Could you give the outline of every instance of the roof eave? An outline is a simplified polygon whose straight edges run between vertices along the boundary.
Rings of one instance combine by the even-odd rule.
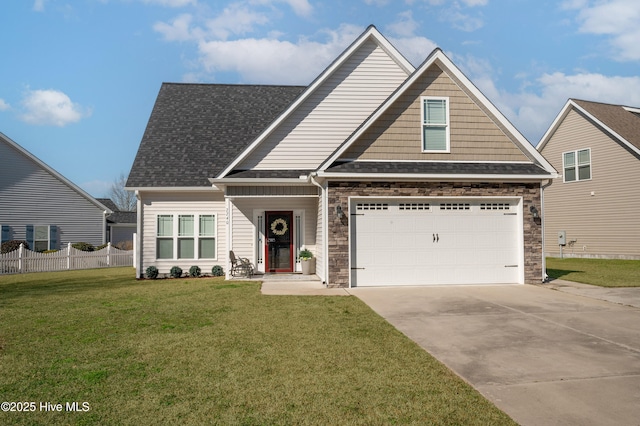
[[[317,176],[329,180],[346,180],[353,181],[372,180],[417,181],[498,181],[504,182],[511,181],[516,182],[529,181],[539,181],[553,179],[559,177],[558,173],[538,174],[435,174],[413,173],[334,173],[323,171],[319,171]]]

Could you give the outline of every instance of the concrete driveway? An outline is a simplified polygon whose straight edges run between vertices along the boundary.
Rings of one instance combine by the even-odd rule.
[[[640,425],[640,308],[622,305],[540,286],[515,285],[511,286],[469,286],[382,288],[354,288],[347,291],[362,300],[397,328],[462,377],[521,425]]]

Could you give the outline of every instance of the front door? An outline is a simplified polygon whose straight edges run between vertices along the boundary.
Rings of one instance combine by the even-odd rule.
[[[266,212],[266,232],[267,240],[265,246],[266,272],[293,272],[294,265],[293,258],[292,217],[294,212],[288,211],[274,211],[270,212]]]

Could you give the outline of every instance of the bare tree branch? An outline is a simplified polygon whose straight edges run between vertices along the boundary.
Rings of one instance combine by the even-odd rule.
[[[109,196],[116,206],[122,211],[136,211],[137,201],[134,192],[125,190],[127,180],[127,176],[123,173],[121,173],[111,186]]]

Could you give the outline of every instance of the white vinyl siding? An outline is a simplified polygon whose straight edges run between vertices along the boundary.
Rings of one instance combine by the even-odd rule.
[[[0,135],[0,199],[0,223],[11,228],[11,239],[26,240],[26,225],[54,225],[57,231],[58,241],[49,248],[58,249],[65,246],[69,243],[84,242],[97,246],[106,242],[106,224],[104,210],[82,194],[31,159],[5,142]]]
[[[168,273],[171,267],[178,266],[185,270],[195,265],[200,267],[204,273],[210,273],[213,265],[219,265],[226,269],[226,232],[224,224],[226,215],[224,198],[222,193],[208,190],[203,192],[173,193],[164,193],[140,191],[142,211],[142,239],[141,243],[142,259],[140,270],[143,274],[147,266],[156,266],[162,275]],[[194,216],[194,238],[202,243],[193,247],[199,258],[183,259],[177,258],[178,220],[178,215]],[[157,258],[157,219],[159,215],[173,216],[171,235],[172,235],[171,258],[163,259]],[[207,241],[211,238],[215,238],[214,247]],[[212,224],[216,232],[212,237],[211,233]],[[211,216],[215,217],[213,224],[210,220]]]
[[[591,179],[591,149],[582,149],[580,150],[567,152],[563,153],[563,168],[564,182],[571,182]]]
[[[259,221],[260,216],[264,217],[264,211],[294,211],[294,216],[299,212],[304,229],[304,233],[299,241],[316,256],[320,247],[316,241],[316,232],[318,201],[318,197],[288,197],[278,198],[249,197],[245,198],[236,198],[231,205],[232,219],[232,235],[231,248],[237,256],[247,258],[255,265],[257,270],[264,271],[264,265],[260,262],[262,251],[259,245],[259,241],[264,230],[257,229],[260,222],[262,227],[266,226],[264,220]],[[294,228],[294,239],[300,230]]]
[[[294,163],[296,169],[316,169],[407,77],[406,72],[381,48],[370,40],[357,51],[304,102],[236,168],[243,169],[275,169],[290,168]]]
[[[449,102],[448,98],[432,97],[422,97],[422,148],[423,152],[450,152]]]

